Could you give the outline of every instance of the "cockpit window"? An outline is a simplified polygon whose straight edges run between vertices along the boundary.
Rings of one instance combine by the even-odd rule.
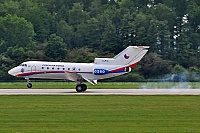
[[[27,67],[27,64],[21,64],[18,66],[23,66]]]

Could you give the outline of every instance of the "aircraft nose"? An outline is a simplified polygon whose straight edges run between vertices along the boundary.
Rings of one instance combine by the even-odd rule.
[[[9,74],[13,76],[15,76],[14,73],[15,72],[14,68],[13,68],[9,70],[8,73]]]

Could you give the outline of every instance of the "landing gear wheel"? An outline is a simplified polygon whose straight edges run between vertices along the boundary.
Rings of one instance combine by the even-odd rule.
[[[30,88],[32,88],[32,84],[31,83],[27,83],[27,87]]]
[[[79,92],[83,92],[87,90],[87,86],[84,84],[78,84],[76,87],[76,91]]]
[[[76,91],[78,92],[82,92],[82,88],[81,84],[78,84],[76,87]]]
[[[82,90],[83,92],[87,90],[87,85],[86,84],[82,84]]]

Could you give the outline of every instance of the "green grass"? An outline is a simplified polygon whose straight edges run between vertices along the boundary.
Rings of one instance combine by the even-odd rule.
[[[200,96],[0,96],[0,132],[2,133],[6,132],[21,133],[34,133],[39,132],[43,133],[62,132],[97,132],[101,133],[110,132],[125,132],[123,133],[132,132],[160,132],[175,132],[179,133],[188,132],[200,132]]]
[[[200,82],[100,82],[96,85],[92,85],[88,83],[87,82],[88,88],[99,89],[135,89],[144,88],[148,89],[155,88],[191,88],[195,89],[196,88],[200,88]],[[33,87],[34,88],[43,89],[48,88],[52,89],[56,88],[61,89],[74,89],[77,83],[73,82],[37,82],[32,81]],[[0,89],[23,89],[28,87],[26,87],[26,83],[25,81],[23,82],[0,82]]]

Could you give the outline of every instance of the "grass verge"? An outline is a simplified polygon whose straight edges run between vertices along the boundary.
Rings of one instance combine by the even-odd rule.
[[[200,97],[198,96],[0,96],[0,132],[35,133],[35,132],[48,133],[57,132],[61,133],[70,132],[111,132],[159,132],[200,132]]]

